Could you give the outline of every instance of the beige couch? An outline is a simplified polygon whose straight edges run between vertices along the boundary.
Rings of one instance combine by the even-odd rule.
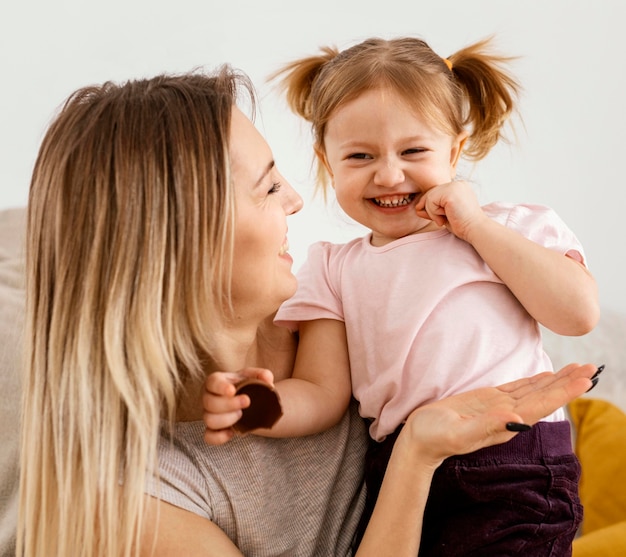
[[[560,336],[546,330],[542,331],[546,351],[557,369],[571,362],[605,364],[606,368],[601,380],[589,396],[604,399],[611,402],[626,412],[626,314],[603,307],[600,322],[592,332],[582,337],[568,337]]]
[[[593,531],[585,532],[575,548],[574,557],[626,555],[626,523],[620,523],[620,515],[626,521],[626,476],[620,493],[618,475],[626,470],[626,457],[620,462],[614,442],[622,443],[626,425],[618,431],[623,435],[619,439],[607,429],[602,419],[613,415],[612,421],[621,420],[623,415],[616,407],[626,411],[626,316],[605,309],[599,326],[590,334],[580,338],[559,337],[548,332],[544,334],[547,350],[557,368],[571,361],[605,363],[606,369],[598,386],[589,396],[612,402],[615,406],[594,405],[593,410],[584,405],[575,408],[575,423],[590,433],[584,445],[582,436],[578,438],[584,477],[587,468],[587,484],[582,486],[589,495],[589,503],[597,506],[601,511],[607,506],[590,499],[598,493],[589,482],[592,477],[607,478],[614,482],[607,528],[611,535],[605,535],[602,524],[594,524]],[[23,245],[24,209],[0,210],[0,501],[0,557],[14,556],[14,533],[17,508],[18,448],[20,340],[23,323],[24,294],[23,287]],[[620,550],[614,539],[624,540]]]
[[[14,534],[17,510],[19,403],[20,395],[19,380],[20,354],[19,350],[24,308],[23,269],[23,241],[24,213],[23,209],[0,210],[0,448],[0,557],[14,556],[15,550]]]

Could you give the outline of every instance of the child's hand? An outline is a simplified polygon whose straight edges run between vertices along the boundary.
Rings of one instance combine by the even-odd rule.
[[[236,373],[214,372],[207,377],[202,400],[204,412],[203,418],[206,428],[204,436],[205,442],[212,445],[224,444],[232,438],[235,433],[232,427],[242,416],[242,409],[250,406],[250,398],[246,395],[236,395],[236,384],[247,378],[257,378],[273,386],[273,375],[270,370],[259,368],[245,368]]]
[[[448,183],[435,186],[424,193],[418,201],[416,207],[416,212],[419,217],[434,221],[437,225],[445,227],[456,236],[463,240],[467,241],[470,229],[478,224],[488,217],[483,213],[473,189],[466,181],[454,181]]]

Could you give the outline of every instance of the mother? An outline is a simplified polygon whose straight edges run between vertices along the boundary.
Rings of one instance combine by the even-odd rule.
[[[277,171],[270,148],[236,104],[237,92],[253,91],[246,78],[225,67],[214,75],[188,74],[84,88],[71,96],[45,136],[34,171],[29,202],[27,271],[28,279],[27,370],[24,383],[21,484],[18,555],[39,556],[220,555],[346,555],[362,504],[360,468],[365,444],[362,423],[351,410],[333,430],[303,439],[276,440],[241,436],[222,448],[204,446],[201,395],[206,376],[217,369],[261,376],[270,367],[278,380],[288,373],[294,353],[293,338],[271,324],[271,315],[296,287],[287,248],[286,216],[299,210],[303,202]],[[533,422],[589,389],[593,367],[571,365],[555,375],[548,374],[497,389],[484,389],[438,402],[412,413],[395,447],[379,500],[358,555],[417,555],[419,524],[433,471],[445,457],[511,439],[506,422]]]

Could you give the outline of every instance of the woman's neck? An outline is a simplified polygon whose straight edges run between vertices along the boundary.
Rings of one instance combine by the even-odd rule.
[[[297,345],[296,337],[285,328],[274,326],[272,314],[254,328],[250,328],[245,332],[241,329],[224,331],[216,336],[216,347],[211,359],[207,360],[206,375],[215,371],[235,372],[247,367],[260,367],[269,369],[274,373],[275,382],[290,377],[293,370]],[[203,412],[202,403],[202,397],[206,376],[195,380],[191,380],[186,384],[180,400],[176,418],[179,421],[192,421],[201,420]]]
[[[216,371],[235,372],[245,367],[251,350],[255,343],[256,337],[256,328],[250,328],[244,329],[240,328],[225,328],[214,334],[214,347],[211,354],[205,361],[205,374],[201,377],[190,377],[184,385],[180,396],[176,416],[176,421],[192,421],[201,420],[203,412],[202,401],[206,376],[211,373]]]

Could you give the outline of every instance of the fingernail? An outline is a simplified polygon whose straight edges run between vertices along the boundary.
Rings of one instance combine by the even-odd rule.
[[[598,367],[595,373],[591,378],[591,380],[598,377],[604,370],[605,366],[603,363],[602,365],[598,366]]]
[[[506,428],[508,431],[515,432],[522,432],[530,430],[532,426],[529,425],[524,423],[510,422],[506,424]]]
[[[591,378],[592,385],[588,390],[587,392],[591,391],[597,385],[599,381],[599,377],[597,376],[595,376]]]

